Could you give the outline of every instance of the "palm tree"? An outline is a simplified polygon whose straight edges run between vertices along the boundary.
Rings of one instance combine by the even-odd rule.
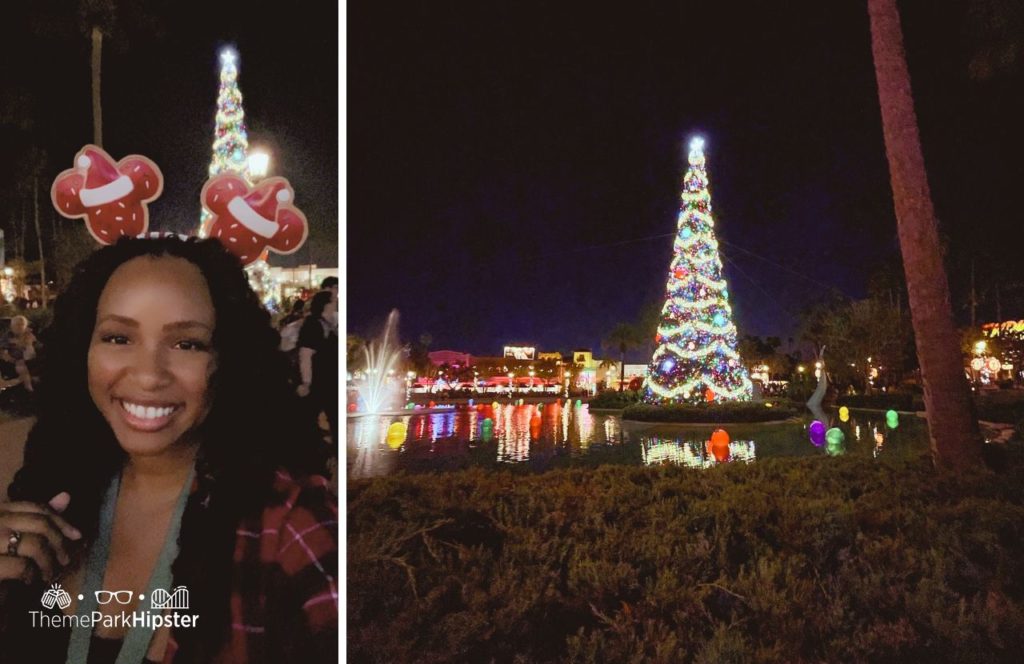
[[[982,444],[974,406],[965,377],[959,347],[959,337],[954,326],[947,277],[944,269],[935,216],[924,164],[896,0],[868,0],[873,54],[887,155],[917,351],[921,369],[933,460],[939,466],[961,469],[980,464]]]
[[[619,323],[606,337],[603,341],[603,346],[608,350],[618,350],[621,358],[620,372],[619,391],[623,391],[625,382],[624,378],[625,356],[627,351],[637,347],[641,344],[640,336],[637,329],[632,325],[625,323]]]
[[[79,9],[80,29],[89,35],[91,42],[91,87],[94,142],[97,146],[102,147],[101,68],[102,62],[102,50],[104,33],[110,34],[116,15],[116,5],[114,0],[79,0]]]

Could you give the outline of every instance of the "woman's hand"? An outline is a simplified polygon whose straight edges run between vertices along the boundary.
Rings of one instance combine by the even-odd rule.
[[[50,500],[47,505],[25,502],[14,502],[0,503],[0,579],[20,579],[29,583],[37,576],[47,583],[70,561],[67,549],[67,540],[79,540],[83,535],[60,516],[70,503],[70,494],[62,492]]]
[[[303,398],[307,397],[310,393],[310,386],[308,383],[304,383],[297,386],[296,392],[298,396]]]

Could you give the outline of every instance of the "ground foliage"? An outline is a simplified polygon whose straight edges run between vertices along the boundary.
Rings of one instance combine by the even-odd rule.
[[[856,458],[773,459],[699,471],[673,466],[560,470],[534,476],[481,470],[354,481],[348,487],[348,659],[354,662],[741,662],[1017,661],[1024,644],[1024,456],[1017,445],[1004,454],[998,472],[982,471],[956,476],[935,471],[926,455],[906,460]]]
[[[626,390],[620,391],[606,390],[589,399],[587,403],[589,404],[591,410],[596,409],[623,409],[631,405],[638,403],[643,393],[642,390]]]
[[[784,400],[771,399],[766,402],[744,402],[740,401],[708,404],[637,404],[626,407],[622,414],[622,419],[645,422],[698,423],[725,423],[764,422],[785,420],[799,415],[804,412],[803,406]]]
[[[893,410],[908,412],[925,411],[923,396],[919,394],[893,391],[886,393],[879,392],[872,394],[842,395],[837,400],[836,405],[854,408]]]

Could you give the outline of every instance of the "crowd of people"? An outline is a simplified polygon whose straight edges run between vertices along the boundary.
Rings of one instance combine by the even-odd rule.
[[[297,394],[303,401],[307,414],[317,422],[322,415],[327,421],[331,448],[330,456],[336,458],[338,454],[338,423],[339,373],[338,296],[339,282],[337,277],[327,277],[321,283],[320,290],[309,299],[308,303],[300,298],[296,299],[285,316],[277,323],[281,339],[279,348],[289,356],[293,370],[293,380]]]

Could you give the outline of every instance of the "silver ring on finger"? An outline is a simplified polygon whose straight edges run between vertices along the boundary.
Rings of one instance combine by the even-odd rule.
[[[7,554],[11,556],[18,556],[18,550],[23,534],[17,531],[11,530],[8,540],[7,549]]]

